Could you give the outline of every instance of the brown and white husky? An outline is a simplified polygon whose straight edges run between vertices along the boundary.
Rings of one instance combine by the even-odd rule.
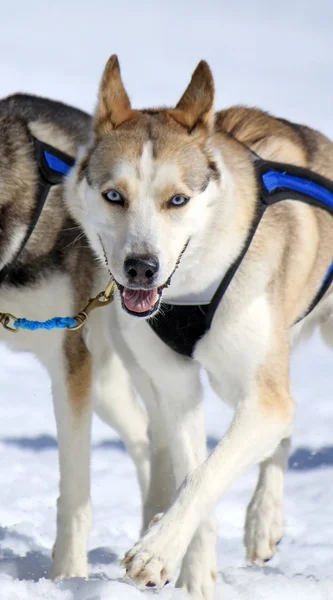
[[[82,226],[97,256],[105,263],[105,279],[110,271],[120,290],[113,305],[103,312],[117,347],[148,409],[154,454],[146,524],[155,513],[162,513],[123,560],[128,574],[135,582],[160,586],[170,579],[183,559],[178,583],[197,600],[210,598],[216,576],[215,540],[217,531],[210,511],[223,493],[250,464],[260,463],[260,479],[247,513],[245,540],[248,558],[255,563],[272,557],[283,530],[282,500],[283,479],[294,412],[289,380],[289,357],[293,341],[300,331],[320,322],[327,341],[332,342],[332,295],[329,288],[311,314],[298,323],[312,305],[333,258],[333,218],[323,209],[292,199],[268,207],[249,245],[252,230],[257,218],[260,195],[257,161],[263,159],[304,167],[327,179],[333,175],[333,144],[319,132],[272,117],[261,111],[238,107],[214,113],[214,83],[208,64],[200,62],[187,89],[174,109],[133,110],[122,82],[117,58],[113,55],[107,63],[102,80],[91,136],[68,181],[67,200],[69,211]],[[213,388],[235,408],[235,416],[226,434],[207,459],[199,367],[206,368]],[[220,285],[249,244],[248,250],[213,311],[208,325],[193,336],[199,320],[188,318],[190,306],[209,306]],[[182,308],[174,320],[174,306]]]

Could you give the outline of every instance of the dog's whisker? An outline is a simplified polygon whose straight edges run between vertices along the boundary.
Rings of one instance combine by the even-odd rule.
[[[82,239],[84,236],[85,238],[85,233],[83,232],[81,232],[78,236],[63,248],[62,250],[64,250],[71,246],[72,246]],[[89,247],[88,245],[87,247]]]
[[[82,227],[79,225],[77,225],[72,227],[66,228],[62,228],[61,231],[64,232],[76,230],[82,230]]]

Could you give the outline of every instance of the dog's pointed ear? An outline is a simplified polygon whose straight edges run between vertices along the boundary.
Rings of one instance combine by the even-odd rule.
[[[169,111],[170,116],[182,125],[186,127],[190,132],[198,126],[202,126],[208,131],[212,130],[214,123],[214,82],[212,74],[208,64],[201,60],[193,73],[192,78],[186,90],[176,106],[174,110]]]
[[[99,90],[98,101],[94,119],[94,128],[96,133],[99,134],[110,130],[116,128],[124,122],[129,120],[135,116],[136,112],[131,109],[130,101],[122,81],[119,62],[116,55],[112,55],[109,59],[104,70]]]

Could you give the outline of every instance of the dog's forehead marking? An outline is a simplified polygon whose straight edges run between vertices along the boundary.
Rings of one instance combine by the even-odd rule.
[[[134,164],[128,160],[122,160],[118,162],[117,161],[114,173],[114,177],[116,180],[119,179],[128,179],[134,181],[137,177],[137,170]]]
[[[149,192],[155,170],[153,160],[153,148],[152,141],[148,140],[143,144],[141,153],[137,157],[132,160],[127,158],[118,160],[115,164],[113,178],[115,181],[120,180],[126,180],[130,183],[132,190],[138,190],[138,185],[141,191],[141,195],[144,196]]]
[[[156,170],[156,175],[154,179],[154,186],[159,189],[163,189],[165,187],[177,186],[180,176],[179,168],[177,164],[169,161],[170,162],[164,162],[159,164]]]
[[[143,145],[139,166],[139,175],[140,181],[143,191],[147,192],[152,181],[154,169],[153,160],[153,144],[151,140],[147,140]]]

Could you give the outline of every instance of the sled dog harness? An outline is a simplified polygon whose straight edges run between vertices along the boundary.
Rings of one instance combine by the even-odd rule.
[[[10,263],[0,270],[0,284],[4,281],[11,271],[26,245],[37,224],[51,188],[55,185],[63,183],[63,179],[74,165],[74,158],[42,142],[31,135],[32,142],[34,146],[35,156],[39,172],[36,199],[33,216],[20,246]],[[77,330],[84,325],[90,312],[96,308],[104,306],[112,302],[116,286],[114,282],[110,280],[105,290],[90,300],[80,313],[74,317],[54,317],[45,321],[36,321],[23,318],[18,318],[9,313],[0,313],[0,324],[7,330],[15,333],[23,329],[34,331],[42,329],[46,330],[61,329]]]
[[[225,274],[209,303],[183,305],[162,303],[162,309],[147,322],[162,341],[175,351],[192,359],[196,343],[209,330],[215,313],[232,280],[243,260],[264,214],[268,207],[284,200],[296,200],[322,209],[333,215],[333,182],[307,169],[287,164],[263,160],[252,152],[258,185],[258,200],[256,214],[242,250]],[[0,284],[4,281],[26,245],[38,221],[52,185],[60,184],[73,166],[75,161],[72,157],[32,137],[39,171],[39,181],[34,215],[19,249],[10,264],[0,269]],[[97,307],[106,305],[112,301],[116,284],[111,280],[105,290],[90,300],[85,308],[75,317],[55,317],[45,322],[18,319],[9,313],[0,313],[0,324],[10,331],[17,331],[22,328],[31,330],[60,328],[77,329],[84,324],[90,311]],[[327,272],[320,288],[306,312],[296,322],[306,317],[315,307],[327,291],[333,279],[333,262]]]
[[[148,321],[155,333],[171,348],[182,355],[192,358],[196,344],[199,340],[210,328],[215,313],[232,280],[243,260],[264,214],[267,208],[272,205],[284,200],[297,200],[325,210],[333,216],[333,182],[307,169],[291,165],[264,160],[253,153],[258,185],[259,195],[255,217],[242,250],[225,274],[211,300],[208,304],[186,305],[162,303],[161,310]],[[316,306],[328,289],[333,279],[333,262],[328,270],[320,288],[306,312],[296,322],[306,317]]]

